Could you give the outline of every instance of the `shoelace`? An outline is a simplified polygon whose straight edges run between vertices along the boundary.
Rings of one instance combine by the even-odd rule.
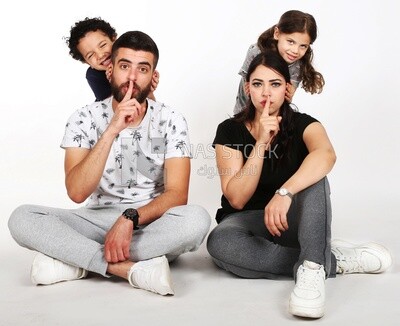
[[[364,270],[361,262],[358,257],[346,256],[342,255],[338,255],[337,257],[336,255],[337,264],[341,273],[345,274],[346,273],[362,273]]]
[[[322,270],[316,270],[306,269],[302,266],[301,265],[302,271],[299,276],[299,278],[297,282],[297,286],[304,289],[308,289],[312,288],[313,289],[317,289],[318,287],[318,277],[321,271]]]

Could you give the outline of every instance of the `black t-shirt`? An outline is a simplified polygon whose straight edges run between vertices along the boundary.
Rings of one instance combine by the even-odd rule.
[[[276,190],[280,188],[298,169],[309,152],[303,140],[303,133],[306,127],[317,120],[307,114],[296,112],[294,114],[294,127],[293,136],[289,146],[289,151],[290,155],[285,159],[278,161],[279,151],[279,146],[272,148],[264,153],[264,161],[260,178],[259,183],[253,195],[242,210],[263,210],[274,195]],[[256,141],[243,123],[234,120],[230,118],[219,124],[213,144],[214,147],[217,144],[223,145],[241,152],[245,162],[246,162],[256,142]],[[218,210],[216,219],[219,223],[225,215],[238,211],[231,206],[226,198],[222,194],[221,203],[222,208]],[[254,173],[251,168],[247,171],[243,171],[243,173]],[[220,173],[229,173],[229,171],[220,171]]]
[[[96,98],[96,101],[101,101],[111,96],[111,87],[109,82],[106,76],[105,71],[101,71],[93,69],[94,68],[89,67],[87,70],[86,74],[86,78]]]

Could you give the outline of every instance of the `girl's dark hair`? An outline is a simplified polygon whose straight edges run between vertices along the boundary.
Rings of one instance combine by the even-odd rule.
[[[275,139],[271,145],[271,148],[277,148],[278,150],[279,160],[285,156],[288,157],[290,141],[293,135],[294,123],[294,111],[287,100],[285,99],[279,111],[279,116],[283,117],[280,123],[280,130]],[[273,70],[277,73],[283,76],[286,82],[290,83],[290,75],[288,66],[285,60],[276,52],[266,50],[268,51],[263,51],[254,58],[250,64],[246,77],[246,82],[250,82],[250,78],[252,74],[258,66],[262,65]],[[233,117],[234,120],[239,122],[252,124],[255,117],[256,109],[249,95],[249,99],[245,108]]]
[[[73,58],[77,60],[85,63],[85,60],[82,55],[77,48],[80,40],[89,32],[93,32],[98,30],[102,32],[108,36],[111,40],[115,39],[117,35],[116,31],[110,24],[99,17],[94,18],[90,18],[86,17],[85,19],[77,22],[71,27],[70,32],[70,37],[66,38],[66,43],[70,49],[69,53]]]
[[[275,27],[277,27],[281,33],[287,34],[298,33],[307,33],[311,39],[310,43],[313,44],[317,37],[317,25],[313,15],[296,10],[291,10],[284,13],[277,24],[265,31],[259,36],[257,44],[261,51],[266,50],[272,50],[278,52],[277,47],[277,40],[274,39],[274,35]],[[313,52],[310,45],[307,50],[304,56],[300,59],[301,67],[302,88],[307,92],[313,94],[322,92],[325,82],[322,74],[316,71],[312,65],[313,56]]]

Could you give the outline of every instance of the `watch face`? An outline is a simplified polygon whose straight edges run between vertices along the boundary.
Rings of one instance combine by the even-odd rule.
[[[287,195],[288,191],[286,190],[288,189],[283,188],[279,189],[279,194],[283,196]]]
[[[130,218],[132,218],[136,216],[137,214],[137,213],[136,209],[128,208],[130,209],[126,209],[124,213],[124,215],[125,215]]]

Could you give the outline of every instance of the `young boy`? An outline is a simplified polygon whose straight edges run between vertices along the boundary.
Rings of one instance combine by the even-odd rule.
[[[69,54],[75,59],[91,66],[87,69],[86,78],[94,94],[97,102],[103,100],[111,96],[111,88],[109,80],[109,67],[111,63],[111,49],[113,44],[117,37],[116,30],[107,22],[100,18],[90,18],[86,17],[85,19],[77,22],[71,28],[69,37],[66,41],[69,48]],[[155,100],[153,92],[157,87],[159,80],[159,75],[157,71],[152,81],[152,88],[148,98]]]

